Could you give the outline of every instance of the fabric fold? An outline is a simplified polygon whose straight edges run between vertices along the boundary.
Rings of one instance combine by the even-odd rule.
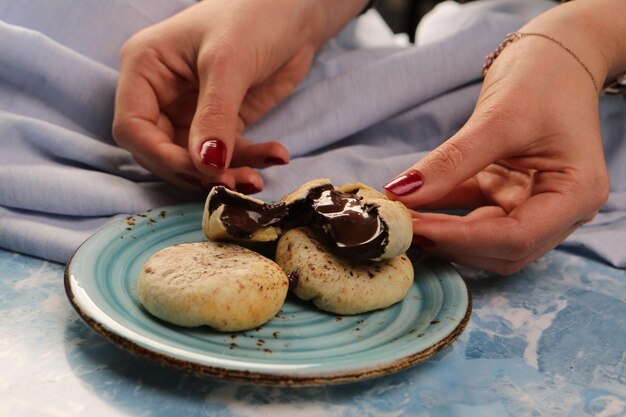
[[[53,2],[26,0],[0,4],[0,240],[0,247],[64,263],[81,242],[108,222],[133,213],[198,198],[173,189],[136,164],[129,153],[115,146],[111,132],[119,49],[129,36],[193,3],[185,0],[114,0],[104,3],[98,0],[64,0]],[[264,191],[257,196],[272,202],[311,178],[328,177],[335,183],[362,181],[378,188],[451,136],[463,125],[473,110],[481,85],[481,69],[485,55],[494,49],[508,32],[516,30],[533,16],[556,4],[548,0],[488,0],[461,5],[444,1],[419,24],[416,45],[409,45],[380,28],[380,19],[362,16],[320,51],[308,75],[291,96],[244,133],[251,141],[281,140],[293,157],[288,165],[263,169]],[[607,164],[612,181],[611,198],[594,223],[577,231],[562,245],[586,256],[599,257],[615,266],[626,267],[626,198],[626,104],[621,97],[601,98],[602,125]],[[364,35],[370,26],[377,39]]]

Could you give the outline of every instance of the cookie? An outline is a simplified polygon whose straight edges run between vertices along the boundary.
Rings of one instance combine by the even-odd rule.
[[[358,314],[388,307],[402,300],[408,292],[413,282],[414,273],[411,261],[405,254],[381,261],[358,261],[348,260],[332,253],[315,231],[305,228],[296,228],[288,231],[279,239],[276,254],[276,261],[289,276],[291,290],[299,299],[311,301],[318,308],[332,313],[345,315]]]
[[[140,273],[137,288],[140,302],[149,313],[163,320],[180,326],[191,327],[206,325],[220,331],[232,332],[255,328],[270,320],[277,314],[285,299],[288,289],[288,278],[282,269],[274,262],[252,251],[234,244],[210,242],[199,242],[170,246],[155,253],[145,263]]]
[[[291,206],[298,203],[306,200],[311,190],[322,187],[332,186],[330,179],[325,178],[321,178],[308,181],[293,191],[284,196],[280,201],[284,203],[288,206]]]
[[[385,195],[369,187],[359,183],[336,188],[326,179],[317,179],[308,182],[286,196],[277,204],[268,204],[256,199],[228,190],[223,187],[215,187],[208,196],[203,217],[203,229],[207,237],[212,240],[226,240],[266,242],[276,240],[279,235],[292,228],[303,226],[315,228],[323,232],[328,243],[335,253],[356,260],[377,260],[393,258],[405,252],[410,247],[412,236],[412,221],[410,213],[401,203],[388,200]]]
[[[409,248],[411,244],[413,236],[412,225],[412,217],[409,211],[402,203],[390,200],[383,194],[370,187],[360,183],[342,185],[337,190],[361,197],[360,203],[363,205],[376,207],[376,211],[378,216],[385,225],[387,232],[387,240],[380,255],[374,260],[386,259],[390,259],[405,253]]]
[[[254,198],[228,189],[222,186],[218,186],[213,188],[207,197],[203,214],[202,222],[203,232],[207,238],[214,241],[225,240],[264,242],[274,241],[278,238],[280,230],[278,223],[288,214],[284,203],[274,204],[269,204]]]

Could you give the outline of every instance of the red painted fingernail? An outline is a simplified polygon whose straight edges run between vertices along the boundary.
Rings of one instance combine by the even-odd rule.
[[[419,235],[413,235],[412,242],[411,246],[424,247],[424,246],[431,247],[435,246],[435,242],[423,236]]]
[[[192,185],[197,186],[202,186],[201,181],[200,179],[185,173],[179,172],[175,173],[176,177]]]
[[[200,152],[200,158],[202,162],[206,165],[212,166],[220,169],[224,168],[226,164],[227,154],[227,150],[226,146],[223,141],[217,138],[209,138],[202,144]]]
[[[279,157],[269,157],[264,160],[264,161],[266,164],[275,165],[286,165],[288,162],[285,160]]]
[[[254,184],[250,183],[243,183],[241,184],[237,184],[236,189],[239,192],[245,194],[253,194],[257,193],[261,191],[261,189],[257,188]]]
[[[424,182],[421,173],[415,170],[411,170],[398,177],[394,179],[384,186],[386,190],[397,196],[404,196],[410,194],[419,190],[423,186]]]

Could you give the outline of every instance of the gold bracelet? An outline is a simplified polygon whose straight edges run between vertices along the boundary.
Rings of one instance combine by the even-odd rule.
[[[626,94],[626,71],[616,77],[616,79],[612,81],[605,82],[601,91],[599,95],[619,95]],[[560,0],[560,3],[565,3],[571,0]]]
[[[590,77],[596,91],[600,90],[599,89],[596,79],[590,70],[578,56],[569,48],[561,42],[554,38],[543,33],[531,32],[512,32],[507,35],[502,43],[490,54],[486,58],[486,60],[482,70],[482,76],[485,77],[487,72],[495,60],[508,45],[522,38],[532,36],[544,38],[552,42],[560,47],[569,54],[580,64]]]

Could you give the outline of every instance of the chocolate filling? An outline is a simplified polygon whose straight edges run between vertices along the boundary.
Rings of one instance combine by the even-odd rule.
[[[365,260],[375,258],[383,254],[388,238],[387,227],[378,215],[377,207],[370,205],[362,205],[358,196],[338,191],[334,189],[318,189],[311,190],[307,198],[311,203],[311,208],[314,213],[315,223],[320,224],[329,239],[333,243],[336,252],[352,259]]]
[[[361,197],[335,190],[332,185],[326,184],[310,190],[305,199],[300,200],[288,206],[283,203],[273,204],[259,204],[232,194],[222,187],[218,187],[209,204],[209,214],[224,204],[224,209],[221,219],[229,234],[237,238],[248,238],[257,230],[270,225],[278,225],[283,229],[311,225],[322,230],[336,253],[357,260],[366,260],[376,258],[383,254],[388,240],[388,228],[380,217],[376,206],[360,203]]]
[[[300,277],[300,270],[298,267],[288,274],[289,288],[291,290],[295,289],[297,287]]]
[[[272,204],[258,203],[232,194],[223,187],[215,187],[216,190],[209,203],[209,213],[211,213],[221,206],[224,206],[221,219],[229,234],[237,238],[250,238],[255,231],[265,227],[279,223],[287,215],[287,209],[285,203]]]

